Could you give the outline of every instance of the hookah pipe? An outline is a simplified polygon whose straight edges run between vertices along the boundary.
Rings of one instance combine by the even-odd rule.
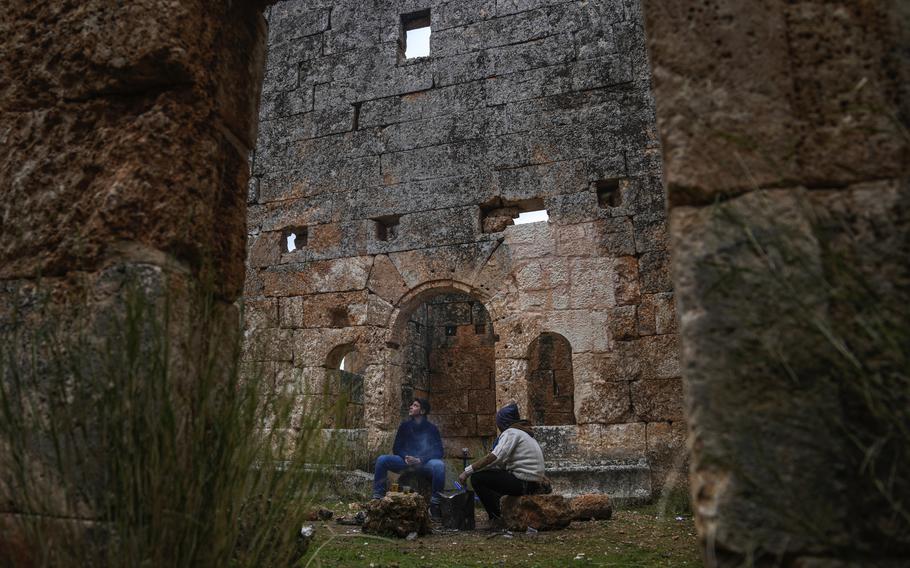
[[[462,448],[462,453],[463,469],[466,469],[468,464],[469,451],[467,447]],[[465,487],[463,486],[456,480],[454,483],[455,487],[460,491],[466,491]]]

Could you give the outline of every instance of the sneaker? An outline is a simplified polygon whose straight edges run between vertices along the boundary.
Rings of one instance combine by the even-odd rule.
[[[440,504],[436,503],[431,503],[429,507],[429,513],[431,520],[439,522],[443,521],[442,520],[442,515],[441,508]]]

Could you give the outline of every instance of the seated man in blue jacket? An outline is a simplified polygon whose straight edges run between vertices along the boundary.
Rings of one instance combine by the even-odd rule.
[[[409,407],[409,418],[400,425],[397,431],[393,447],[393,455],[381,455],[376,461],[373,494],[374,499],[382,498],[386,491],[387,475],[388,471],[399,472],[408,467],[417,470],[422,474],[432,478],[432,493],[430,507],[431,516],[437,519],[441,515],[439,510],[440,494],[444,489],[445,479],[445,466],[443,460],[443,448],[439,430],[426,418],[430,411],[430,404],[426,399],[416,398]]]

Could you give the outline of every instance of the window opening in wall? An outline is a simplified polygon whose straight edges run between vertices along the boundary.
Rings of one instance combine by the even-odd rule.
[[[361,113],[362,102],[354,102],[353,105],[353,130],[359,130],[360,111]]]
[[[548,220],[548,214],[541,199],[533,199],[518,201],[509,201],[498,199],[494,200],[480,206],[483,232],[488,233],[500,232],[512,225],[540,222]]]
[[[326,379],[323,392],[316,396],[322,396],[325,408],[324,426],[328,428],[363,428],[364,395],[363,390],[363,376],[366,366],[365,356],[352,344],[339,345],[329,353],[325,365]]]
[[[619,180],[615,179],[609,179],[607,180],[601,180],[594,183],[595,190],[597,195],[598,204],[601,208],[618,207],[621,205],[621,194],[619,186]]]
[[[307,242],[308,231],[306,227],[286,228],[283,235],[284,252],[293,252],[306,246]]]
[[[533,211],[521,212],[518,217],[514,219],[514,224],[517,225],[539,222],[548,221],[548,214],[546,209]]]
[[[400,49],[406,59],[425,57],[430,54],[430,37],[431,33],[430,22],[430,9],[401,15],[401,30]]]
[[[376,223],[375,228],[376,241],[392,241],[398,236],[398,228],[400,221],[400,216],[393,215],[376,218],[372,220]]]

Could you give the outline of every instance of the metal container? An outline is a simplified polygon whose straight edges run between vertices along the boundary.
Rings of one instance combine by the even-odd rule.
[[[473,491],[459,491],[450,493],[448,492],[441,494],[440,506],[442,515],[442,523],[444,528],[462,530],[473,530],[475,527],[475,500]]]

